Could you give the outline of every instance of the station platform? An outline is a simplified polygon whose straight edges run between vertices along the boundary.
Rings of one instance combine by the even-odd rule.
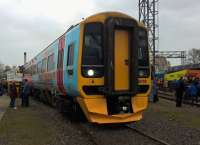
[[[0,96],[0,122],[5,112],[9,105],[10,98],[7,96]]]

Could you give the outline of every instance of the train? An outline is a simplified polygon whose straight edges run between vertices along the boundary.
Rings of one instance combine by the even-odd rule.
[[[83,112],[84,115],[88,122],[100,124],[119,123],[125,123],[138,121],[142,119],[143,113],[146,109],[148,104],[148,98],[151,88],[151,71],[149,58],[148,37],[148,31],[143,24],[132,17],[126,14],[119,12],[104,12],[95,14],[84,19],[76,25],[72,25],[67,31],[48,46],[40,53],[25,64],[23,65],[24,73],[24,79],[28,79],[32,87],[33,96],[39,96],[41,100],[42,100],[65,111],[72,111]]]

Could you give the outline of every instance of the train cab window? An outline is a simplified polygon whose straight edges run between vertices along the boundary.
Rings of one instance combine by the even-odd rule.
[[[74,61],[74,43],[72,43],[68,46],[68,50],[67,61],[67,66],[72,66]]]
[[[85,77],[102,77],[104,73],[103,67],[104,67],[103,47],[103,24],[101,23],[89,23],[85,25],[84,32],[84,41],[83,45],[82,62],[82,75]],[[93,75],[88,75],[88,71],[90,71],[94,72]]]
[[[148,45],[147,31],[145,29],[141,28],[140,27],[138,34],[139,38],[138,47],[138,66],[139,68],[138,73],[138,77],[144,78],[142,77],[148,77],[150,73],[149,64],[149,60]]]
[[[148,66],[149,64],[148,50],[148,46],[147,33],[144,29],[140,29],[139,32],[139,40],[138,47],[139,45],[138,50],[138,62],[139,60],[138,65],[141,66]]]
[[[42,66],[41,70],[42,74],[44,72],[46,72],[47,60],[45,57],[42,61]]]
[[[85,25],[84,42],[83,56],[82,63],[84,65],[103,65],[103,55],[102,38],[103,24],[99,23],[89,23]]]
[[[47,69],[48,72],[53,70],[54,68],[54,54],[50,54],[52,55],[48,56]]]

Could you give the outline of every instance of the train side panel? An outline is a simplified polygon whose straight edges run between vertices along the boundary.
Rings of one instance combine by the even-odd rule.
[[[45,89],[50,90],[57,89],[56,82],[56,69],[58,50],[58,41],[56,41],[50,45],[47,49],[35,57],[34,60],[35,61],[34,63],[36,66],[36,73],[32,75],[33,87],[39,89]],[[44,72],[40,71],[42,70],[42,62],[45,58],[46,60],[45,70]],[[51,68],[49,68],[48,64],[50,65],[51,63]]]
[[[77,96],[78,94],[78,90],[77,86],[78,84],[77,80],[78,70],[77,71],[78,65],[78,56],[79,50],[80,32],[80,27],[78,24],[77,26],[73,28],[73,29],[66,33],[66,41],[65,39],[66,46],[64,50],[64,60],[63,58],[64,64],[64,71],[63,75],[64,79],[64,86],[68,96]]]

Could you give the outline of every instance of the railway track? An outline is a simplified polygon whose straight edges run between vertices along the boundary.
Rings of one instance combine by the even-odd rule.
[[[141,136],[145,137],[147,139],[152,140],[149,142],[153,142],[152,141],[156,143],[154,144],[165,145],[170,145],[170,144],[162,140],[155,137],[153,137],[153,136],[143,132],[128,125],[123,125],[123,127],[124,127],[132,132],[139,134]],[[93,144],[94,145],[100,145],[100,143],[95,139],[94,135],[89,132],[86,128],[87,128],[87,124],[86,126],[84,125],[79,125],[81,126],[81,130],[85,133],[86,133],[86,134],[90,139],[90,140]]]
[[[92,144],[93,145],[100,145],[100,144],[92,134],[87,130],[85,125],[82,123],[80,123],[78,127],[84,134],[86,137],[87,135],[87,137]]]
[[[135,128],[134,128],[129,125],[125,125],[125,127],[129,128],[128,129],[138,133],[139,134],[145,137],[158,143],[162,145],[171,145],[169,143],[165,142],[165,141],[160,139],[148,134],[141,131]]]
[[[98,135],[97,135],[96,131],[90,128],[98,128],[98,126],[84,122],[79,122],[79,121],[74,123],[73,118],[71,121],[70,119],[71,125],[72,125],[83,134],[83,136],[87,138],[89,142],[88,145],[103,145],[101,144],[103,143],[98,141],[103,139],[101,139],[102,137]],[[131,132],[135,132],[132,134],[137,134],[145,138],[145,140],[149,140],[149,144],[162,145],[170,145],[170,144],[164,141],[153,136],[143,132],[130,126],[131,125],[114,125],[114,129],[115,127],[117,128],[113,130],[116,132],[120,131],[121,126],[122,128],[126,127],[125,128],[124,132],[127,132],[127,136],[128,134],[128,129],[129,131],[130,129],[129,134],[131,137]],[[108,134],[108,136],[111,136],[110,140],[111,138],[112,140],[112,134]],[[100,126],[100,128],[103,128],[105,126]],[[106,132],[107,131],[104,131],[104,135]],[[117,137],[121,137],[120,135]],[[134,142],[130,142],[130,144],[132,143]],[[66,118],[68,117],[66,116],[65,116]],[[62,139],[61,137],[60,141]],[[62,143],[65,144],[65,142]],[[107,128],[106,126],[105,128]]]
[[[158,93],[159,98],[166,99],[164,100],[174,101],[175,102],[176,101],[175,96],[176,95],[172,92],[168,92],[159,90]],[[192,105],[199,107],[200,107],[200,104],[198,103],[191,104],[191,102],[185,101],[183,99],[183,104]]]
[[[170,145],[170,144],[162,140],[152,136],[153,135],[149,135],[143,132],[128,125],[123,125],[120,127],[125,127],[127,129],[132,131],[130,132],[133,132],[140,135],[141,136],[142,136],[147,139],[149,139],[149,142],[153,142],[153,144],[166,145]],[[95,135],[90,133],[91,132],[86,129],[87,127],[86,123],[84,126],[83,124],[79,126],[81,130],[82,131],[84,132],[86,136],[90,139],[91,143],[93,143],[93,145],[101,145],[101,143],[98,143],[100,142],[96,139]]]

